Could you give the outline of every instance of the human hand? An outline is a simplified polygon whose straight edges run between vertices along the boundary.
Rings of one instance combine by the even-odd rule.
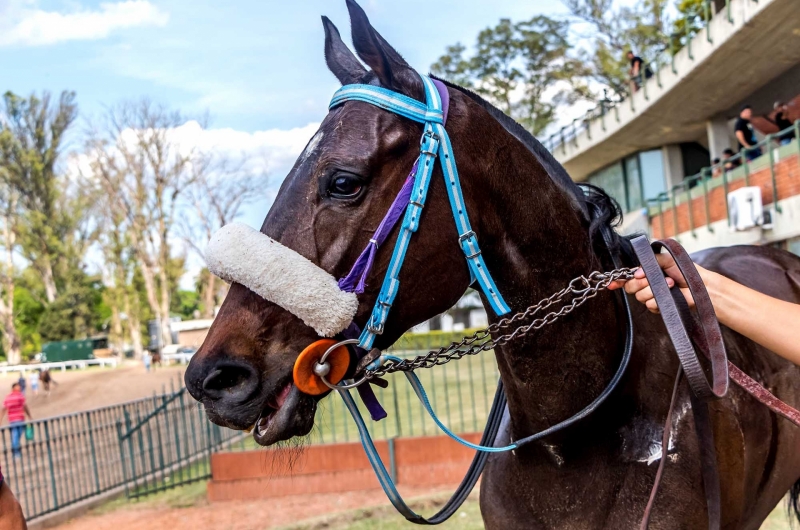
[[[613,290],[618,289],[624,286],[626,293],[635,295],[636,299],[645,305],[650,312],[658,314],[659,310],[648,281],[642,269],[638,268],[634,274],[634,279],[627,281],[620,281],[614,282],[609,286],[609,290]],[[694,306],[694,301],[683,276],[671,255],[667,253],[656,254],[656,258],[659,265],[667,276],[665,280],[671,289],[677,285],[687,302],[690,308]]]

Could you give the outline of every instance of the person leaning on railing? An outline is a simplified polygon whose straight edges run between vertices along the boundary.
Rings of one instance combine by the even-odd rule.
[[[2,474],[2,469],[0,469],[0,530],[26,530],[27,527],[21,507],[9,487],[6,483]]]
[[[792,130],[793,122],[789,119],[788,108],[786,104],[781,102],[776,102],[773,108],[777,111],[773,120],[779,131],[783,133],[779,138],[780,145],[788,145],[793,139],[794,135],[794,131]]]
[[[722,275],[695,265],[706,287],[719,322],[724,325],[790,361],[800,366],[800,343],[797,339],[796,329],[800,319],[800,304],[795,304],[774,298],[749,288]],[[626,282],[616,282],[609,289],[617,289],[623,287],[628,294],[632,294],[653,313],[659,312],[655,299],[643,271],[640,267],[635,273],[635,278]],[[667,275],[667,282],[671,289],[677,285],[690,307],[694,307],[694,301],[682,274],[669,254],[656,254],[658,263]]]

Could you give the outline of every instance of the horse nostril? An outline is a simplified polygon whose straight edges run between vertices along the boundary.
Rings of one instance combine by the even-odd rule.
[[[221,397],[224,392],[236,396],[241,394],[248,395],[257,384],[257,378],[252,368],[244,365],[224,365],[217,367],[207,375],[202,384],[203,392],[210,397],[217,398]]]

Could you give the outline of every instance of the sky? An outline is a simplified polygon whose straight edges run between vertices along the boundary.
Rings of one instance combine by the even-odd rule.
[[[26,95],[32,92],[75,90],[82,119],[77,130],[116,102],[144,97],[182,111],[188,118],[210,118],[206,129],[191,121],[185,125],[186,137],[204,145],[213,145],[233,153],[247,153],[264,161],[266,173],[264,191],[259,200],[245,207],[241,220],[255,227],[259,227],[283,178],[324,117],[330,97],[339,85],[325,65],[323,53],[324,34],[319,16],[327,15],[338,27],[346,43],[350,44],[349,19],[344,0],[230,0],[133,0],[100,2],[87,0],[0,0],[0,90]],[[372,23],[412,66],[424,73],[449,45],[459,41],[471,46],[480,30],[505,17],[520,21],[538,14],[564,15],[567,9],[557,0],[361,0]]]

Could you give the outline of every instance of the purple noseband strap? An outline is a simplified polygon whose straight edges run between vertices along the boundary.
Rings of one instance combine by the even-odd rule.
[[[417,168],[417,162],[415,162],[401,189],[367,245],[360,255],[347,275],[338,281],[338,285],[341,290],[358,294],[362,294],[366,286],[366,280],[372,268],[378,250],[388,237],[409,204]],[[360,396],[370,414],[371,418],[375,421],[385,418],[387,414],[378,401],[370,385],[366,384],[357,387]],[[449,94],[445,85],[436,79],[432,80],[440,95],[442,104],[444,122],[446,123],[449,109]],[[348,338],[357,338],[360,331],[354,323],[343,333]],[[354,348],[362,358],[367,352],[360,348]]]

